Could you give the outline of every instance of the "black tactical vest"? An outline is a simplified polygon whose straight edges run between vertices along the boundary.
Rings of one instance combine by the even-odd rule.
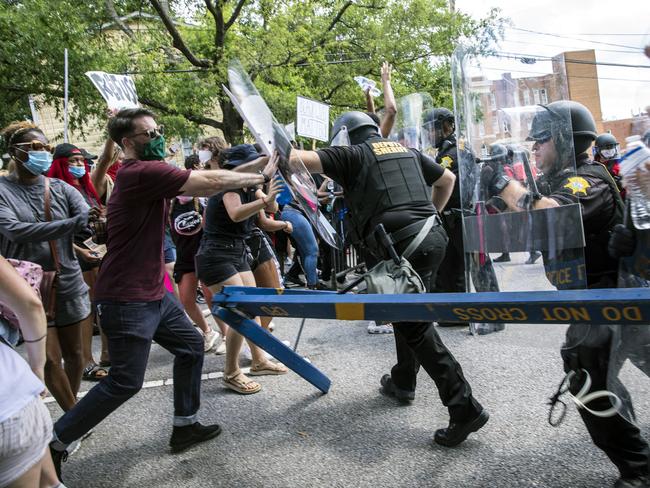
[[[344,194],[349,207],[352,211],[352,217],[361,237],[368,235],[373,229],[369,228],[369,224],[373,217],[379,216],[388,211],[403,207],[407,207],[415,202],[431,202],[430,193],[425,182],[420,163],[415,154],[398,143],[377,137],[368,139],[361,146],[363,150],[363,163],[354,187]]]

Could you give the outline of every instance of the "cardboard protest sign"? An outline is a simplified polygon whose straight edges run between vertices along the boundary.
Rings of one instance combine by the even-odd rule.
[[[297,134],[306,137],[322,141],[328,141],[329,137],[329,105],[299,96],[297,98]]]
[[[99,71],[90,71],[85,73],[90,79],[94,85],[108,104],[109,109],[118,109],[139,107],[138,99],[135,85],[131,77],[127,75],[121,75],[111,74]]]

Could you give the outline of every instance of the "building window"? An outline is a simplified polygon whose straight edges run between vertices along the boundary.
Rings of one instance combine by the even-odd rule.
[[[540,104],[540,93],[538,89],[533,89],[533,95],[534,103],[536,104]]]
[[[524,106],[532,105],[531,104],[530,96],[530,92],[528,89],[524,89],[523,92],[523,102]]]
[[[541,103],[543,104],[547,104],[548,102],[547,92],[545,89],[541,89],[540,91],[540,95]]]
[[[489,105],[491,110],[496,110],[496,98],[494,93],[489,93]]]
[[[492,118],[492,132],[495,134],[499,133],[499,123],[498,116],[497,118],[496,116]]]

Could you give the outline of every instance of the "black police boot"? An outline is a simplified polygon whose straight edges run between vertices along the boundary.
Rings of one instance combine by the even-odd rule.
[[[392,396],[396,398],[400,403],[406,404],[410,404],[414,400],[415,396],[415,392],[401,389],[396,386],[393,381],[389,373],[382,376],[380,381],[381,387],[380,391],[387,396]]]
[[[509,253],[503,253],[502,255],[494,259],[494,262],[499,263],[506,262],[510,262],[511,260]]]
[[[489,419],[489,414],[484,408],[479,415],[474,419],[464,423],[457,423],[451,422],[447,428],[440,429],[435,432],[434,440],[437,444],[449,447],[454,447],[460,444],[468,437],[470,433],[477,431],[485,425]]]
[[[634,477],[622,477],[615,483],[614,488],[650,488],[650,476],[646,474],[647,475],[641,475]]]
[[[65,450],[60,451],[53,448],[51,443],[49,447],[50,452],[58,479],[62,484],[63,480],[61,473],[61,466],[62,462],[66,462],[68,457],[68,452]]]
[[[221,432],[221,428],[218,424],[204,426],[198,422],[194,423],[194,424],[180,427],[174,426],[171,438],[169,444],[173,453],[178,453],[198,443],[206,441],[218,436]]]

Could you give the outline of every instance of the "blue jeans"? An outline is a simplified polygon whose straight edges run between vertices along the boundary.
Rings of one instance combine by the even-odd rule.
[[[189,425],[195,422],[200,403],[200,384],[204,355],[202,337],[191,324],[177,299],[169,292],[161,300],[150,302],[97,302],[102,330],[107,338],[111,367],[108,375],[93,388],[69,411],[56,422],[54,429],[57,438],[64,444],[68,444],[80,438],[139,391],[143,384],[152,339],[175,356],[173,372],[174,406],[174,425]]]
[[[317,241],[310,223],[304,215],[298,211],[290,207],[285,207],[281,214],[282,220],[289,221],[293,227],[293,231],[291,235],[295,243],[300,256],[307,283],[312,286],[318,284],[317,262],[319,250]]]

